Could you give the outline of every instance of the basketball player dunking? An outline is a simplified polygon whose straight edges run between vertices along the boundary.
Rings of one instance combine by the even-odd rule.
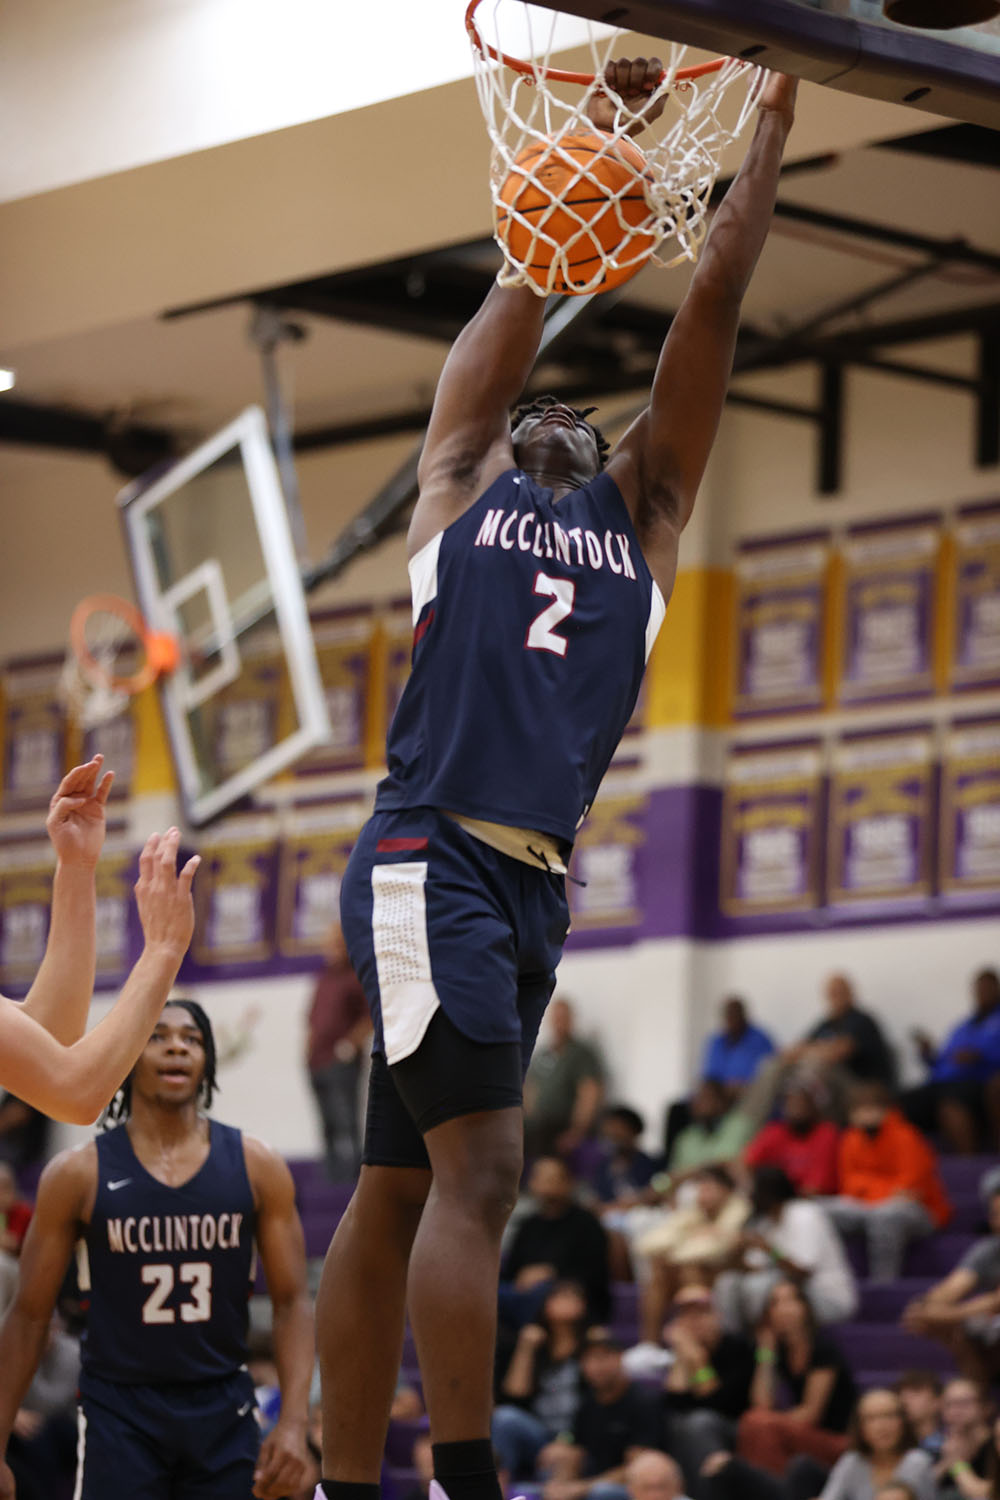
[[[21,1258],[18,1291],[0,1330],[0,1453],[44,1347],[54,1304],[77,1239],[84,1239],[90,1291],[80,1387],[80,1437],[76,1500],[244,1500],[252,1495],[272,1500],[300,1490],[308,1473],[305,1437],[314,1348],[302,1233],[289,1169],[269,1147],[205,1116],[215,1087],[215,1047],[208,1016],[192,1001],[176,1000],[166,1004],[147,1045],[108,1113],[121,1122],[85,1146],[65,1152],[46,1168]],[[281,1417],[261,1446],[251,1379],[246,1369],[246,1332],[255,1243],[260,1252],[273,1309],[274,1348],[281,1389]],[[0,1464],[0,1500],[12,1500],[15,1485],[9,1468]]]
[[[509,410],[530,375],[543,327],[543,300],[527,288],[494,289],[452,349],[439,383],[419,470],[420,493],[408,536],[415,630],[412,672],[388,737],[388,772],[344,878],[341,916],[351,958],[373,1009],[375,1034],[364,1160],[359,1186],[329,1250],[317,1310],[323,1392],[324,1477],[318,1494],[333,1500],[374,1500],[408,1308],[418,1350],[433,1439],[436,1500],[500,1500],[489,1437],[500,1243],[522,1170],[522,1081],[569,926],[563,874],[575,835],[632,713],[647,659],[673,586],[680,533],[690,516],[723,409],[743,298],[770,225],[784,144],[793,118],[796,83],[774,74],[765,83],[754,141],[722,205],[662,351],[648,406],[604,462],[604,442],[582,413],[548,398],[509,419]],[[612,62],[606,80],[637,109],[662,70],[658,61]],[[593,124],[609,128],[614,110],[603,96],[590,106]]]

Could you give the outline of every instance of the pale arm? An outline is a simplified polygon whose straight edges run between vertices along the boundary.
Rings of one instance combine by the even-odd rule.
[[[537,1325],[526,1325],[520,1331],[502,1386],[503,1394],[516,1400],[527,1400],[534,1390],[537,1353],[545,1339],[544,1329]]]
[[[17,1003],[0,999],[0,1086],[17,1092],[17,1097],[51,1117],[71,1123],[91,1124],[108,1102],[137,1059],[166,1000],[189,943],[194,924],[191,885],[199,860],[192,857],[178,877],[175,864],[179,838],[175,830],[162,839],[154,834],[142,852],[136,895],[146,940],[144,949],[113,1008],[88,1035],[65,1047]]]
[[[82,1037],[93,992],[96,950],[95,869],[105,835],[105,808],[113,773],[101,774],[103,758],[96,755],[92,761],[67,773],[51,800],[46,827],[58,857],[54,879],[49,931],[45,955],[23,1004],[24,1011],[66,1046]]]
[[[313,1314],[307,1290],[305,1245],[301,1222],[295,1204],[294,1182],[285,1163],[263,1143],[244,1137],[244,1143],[249,1171],[257,1202],[256,1238],[273,1310],[273,1342],[281,1395],[280,1419],[262,1444],[254,1476],[254,1495],[269,1500],[299,1491],[306,1482],[309,1461],[306,1446],[309,1392],[315,1357]]]

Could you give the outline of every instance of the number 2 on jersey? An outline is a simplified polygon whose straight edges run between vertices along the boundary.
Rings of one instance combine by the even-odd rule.
[[[175,1280],[175,1267],[168,1263],[143,1265],[140,1277],[145,1284],[152,1284],[153,1289],[143,1305],[143,1322],[147,1324],[173,1324],[176,1320],[175,1310],[165,1305],[174,1288]],[[191,1287],[191,1299],[180,1304],[181,1322],[195,1322],[208,1321],[211,1315],[211,1294],[212,1268],[209,1262],[182,1263],[177,1269],[178,1279]]]
[[[566,655],[568,644],[567,638],[555,632],[555,627],[573,614],[576,586],[572,581],[539,573],[535,580],[533,591],[536,596],[553,598],[553,602],[536,617],[529,628],[525,642],[526,649],[549,651],[561,657]]]

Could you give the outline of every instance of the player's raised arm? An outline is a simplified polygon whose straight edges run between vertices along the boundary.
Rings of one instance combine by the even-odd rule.
[[[526,384],[537,354],[544,317],[545,300],[527,287],[504,288],[494,284],[480,309],[455,341],[439,379],[418,472],[420,495],[410,526],[409,551],[411,556],[465,511],[490,482],[513,463],[508,411]]]
[[[43,1353],[47,1341],[52,1313],[79,1231],[80,1221],[87,1209],[86,1201],[96,1188],[96,1152],[92,1145],[56,1156],[41,1176],[35,1209],[20,1255],[17,1290],[0,1328],[0,1456],[5,1452],[12,1425]],[[14,1480],[7,1466],[0,1461],[0,1500],[14,1500]]]
[[[305,1247],[302,1227],[295,1201],[294,1183],[287,1166],[274,1150],[252,1137],[244,1136],[244,1148],[249,1176],[256,1203],[256,1238],[273,1311],[273,1343],[281,1397],[280,1418],[263,1442],[255,1470],[253,1494],[260,1500],[272,1500],[301,1490],[309,1468],[306,1441],[309,1394],[315,1359],[314,1320],[307,1288]]]
[[[675,537],[689,519],[718,428],[730,379],[743,299],[764,244],[772,218],[783,151],[794,116],[797,81],[780,74],[770,74],[760,95],[758,124],[744,162],[718,210],[684,301],[674,318],[655,373],[649,404],[612,453],[608,467],[645,532],[659,519]]]
[[[16,1093],[18,1098],[54,1118],[73,1123],[92,1124],[135,1063],[166,1000],[192,936],[194,919],[191,886],[199,859],[193,856],[178,875],[176,868],[179,834],[176,828],[163,837],[152,835],[140,856],[140,874],[135,891],[146,944],[113,1008],[90,1032],[68,1047],[61,1043],[16,1002],[0,999],[0,1085]]]
[[[95,871],[105,836],[105,807],[114,773],[102,773],[103,757],[97,754],[91,761],[68,772],[52,797],[46,827],[57,856],[46,954],[22,1006],[24,1011],[66,1046],[76,1041],[84,1032],[94,984],[96,953],[96,916]]]

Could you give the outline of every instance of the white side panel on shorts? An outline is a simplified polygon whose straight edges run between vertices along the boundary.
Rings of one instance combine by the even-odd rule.
[[[73,1500],[80,1500],[82,1492],[84,1478],[86,1443],[87,1419],[81,1406],[77,1407],[77,1423],[78,1431],[76,1476],[73,1494]]]
[[[658,585],[654,582],[652,588],[650,606],[650,612],[645,635],[645,659],[647,663],[664,618],[666,610],[666,604]]]
[[[408,564],[413,606],[413,623],[415,628],[423,608],[435,598],[438,590],[438,560],[443,534],[441,531],[414,555]]]
[[[428,942],[425,893],[427,862],[375,865],[372,871],[373,910],[372,925],[387,1062],[394,1065],[416,1051],[440,1002],[433,983]]]

